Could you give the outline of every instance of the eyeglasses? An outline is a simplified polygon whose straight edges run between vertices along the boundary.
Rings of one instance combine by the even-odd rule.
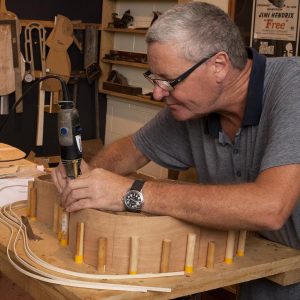
[[[144,73],[143,74],[146,79],[151,83],[154,85],[158,85],[161,89],[168,91],[173,91],[175,86],[181,82],[189,76],[193,71],[204,63],[209,59],[216,55],[218,52],[204,58],[197,63],[182,74],[175,79],[168,80],[158,79],[150,77],[152,73],[151,73],[150,69]]]

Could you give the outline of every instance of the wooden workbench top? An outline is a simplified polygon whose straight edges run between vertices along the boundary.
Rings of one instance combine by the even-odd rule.
[[[246,254],[244,257],[237,257],[232,265],[228,265],[224,263],[217,264],[214,269],[210,270],[205,268],[198,269],[191,277],[184,276],[150,279],[139,279],[123,280],[103,281],[105,282],[165,287],[172,288],[172,293],[164,293],[150,292],[146,293],[134,292],[126,292],[99,290],[94,290],[62,286],[44,283],[28,277],[15,270],[10,264],[6,256],[6,246],[8,239],[9,231],[5,226],[0,223],[0,268],[1,272],[21,287],[36,299],[67,299],[78,300],[87,299],[91,300],[102,299],[128,299],[132,300],[137,299],[168,299],[196,293],[218,288],[280,273],[290,274],[294,269],[299,276],[300,262],[300,251],[293,249],[262,239],[252,236],[247,239]],[[66,249],[61,247],[51,230],[37,221],[31,223],[34,233],[40,236],[43,240],[30,242],[31,249],[41,258],[52,264],[75,271],[96,273],[95,269],[84,264],[78,265],[74,263],[70,252]],[[284,274],[274,276],[274,280],[283,280]],[[24,215],[25,211],[19,213]]]

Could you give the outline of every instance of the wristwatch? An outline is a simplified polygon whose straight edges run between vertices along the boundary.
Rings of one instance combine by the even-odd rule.
[[[144,203],[144,200],[142,192],[142,188],[145,182],[144,180],[135,180],[133,184],[129,190],[126,193],[123,198],[123,202],[126,210],[132,212],[140,212],[142,207]]]

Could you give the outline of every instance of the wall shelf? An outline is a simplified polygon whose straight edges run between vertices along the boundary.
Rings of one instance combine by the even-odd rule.
[[[104,59],[105,58],[101,59],[102,62],[107,63],[118,65],[122,65],[132,67],[147,69],[148,68],[148,64],[135,62],[128,61],[122,60],[116,60]]]
[[[165,106],[164,102],[161,102],[153,100],[149,100],[141,96],[136,96],[120,93],[112,91],[101,89],[100,92],[105,94],[121,98],[128,100],[135,101],[141,103],[149,104],[152,105],[160,107],[164,107]]]
[[[109,32],[114,32],[129,33],[133,34],[134,33],[141,34],[145,34],[147,31],[147,29],[137,29],[121,28],[111,28],[107,27],[102,30]]]
[[[42,25],[46,28],[54,28],[54,21],[41,20],[37,20],[31,19],[33,20],[27,19],[20,19],[20,23],[22,27],[26,27],[28,24],[36,22],[36,23],[40,23]],[[82,29],[82,30],[86,29],[87,26],[97,26],[98,31],[99,30],[102,30],[102,24],[92,23],[83,23],[80,21],[72,21],[74,30],[75,29]]]

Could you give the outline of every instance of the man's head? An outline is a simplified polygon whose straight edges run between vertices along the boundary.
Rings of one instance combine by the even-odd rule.
[[[203,2],[193,2],[187,4],[177,5],[167,11],[159,17],[149,29],[146,38],[146,42],[150,44],[155,42],[172,44],[177,47],[181,55],[188,60],[196,62],[204,57],[220,51],[225,51],[228,55],[234,68],[242,69],[245,65],[247,57],[244,43],[238,28],[224,11],[217,7]]]
[[[246,50],[238,29],[223,11],[215,6],[200,2],[195,2],[187,4],[175,6],[159,17],[149,29],[145,39],[148,44],[148,60],[151,71],[144,75],[155,84],[153,94],[156,99],[164,98],[176,119],[183,120],[199,117],[221,108],[219,100],[224,90],[224,82],[229,73],[229,69],[238,72],[245,67],[247,60]]]

